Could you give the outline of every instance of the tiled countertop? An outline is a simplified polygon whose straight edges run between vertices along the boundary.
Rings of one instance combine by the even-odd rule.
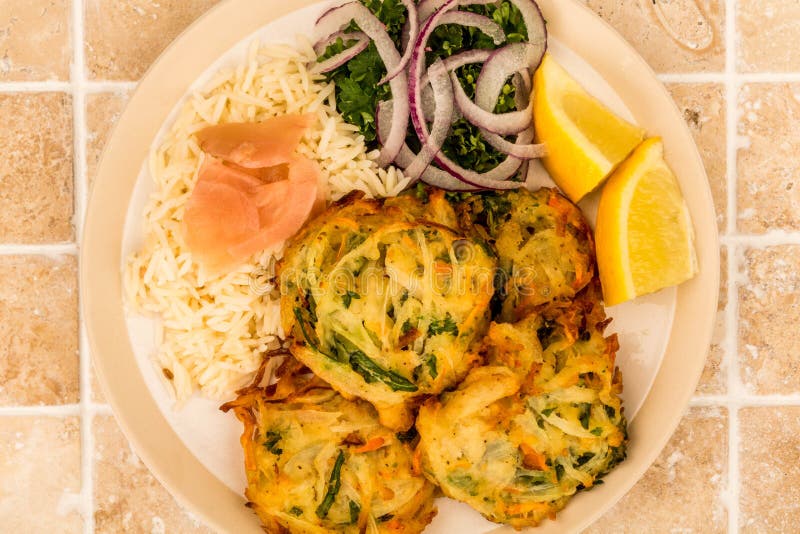
[[[215,2],[209,0],[0,0],[0,261],[0,490],[0,532],[195,532],[208,530],[175,503],[128,447],[94,381],[79,324],[76,255],[87,194],[105,138],[141,74],[176,34]],[[711,46],[699,52],[680,47],[657,23],[652,4],[671,0],[588,0],[588,5],[616,27],[640,51],[667,84],[697,140],[709,174],[722,238],[722,284],[716,333],[702,381],[683,422],[655,464],[623,500],[589,531],[593,532],[798,532],[800,523],[800,362],[795,350],[800,344],[800,15],[798,0],[697,0],[715,35]]]

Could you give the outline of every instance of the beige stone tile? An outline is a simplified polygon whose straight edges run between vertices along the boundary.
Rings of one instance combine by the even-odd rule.
[[[112,416],[99,416],[92,420],[95,444],[94,496],[95,508],[94,514],[95,532],[99,534],[123,532],[129,533],[171,532],[190,533],[211,531],[182,509],[134,454]]]
[[[22,417],[0,417],[0,531],[11,533],[79,533],[83,530],[80,512],[80,434],[78,418]]]
[[[726,248],[722,247],[720,254],[720,282],[719,299],[715,325],[707,360],[696,391],[697,395],[719,395],[726,393],[727,376],[725,372],[724,363],[725,317],[725,310],[727,306],[727,271],[728,253]]]
[[[724,87],[720,84],[707,84],[682,83],[667,85],[696,142],[705,166],[715,205],[719,231],[724,233],[726,226],[727,194],[726,175],[726,121]],[[721,394],[725,392],[726,377],[721,371],[723,356],[722,342],[725,336],[724,311],[727,299],[726,290],[727,277],[726,252],[723,248],[721,252],[721,279],[720,298],[714,335],[705,368],[697,390],[697,394]]]
[[[800,522],[800,467],[797,458],[800,447],[800,407],[762,407],[744,408],[739,411],[740,431],[739,467],[741,484],[739,505],[740,509],[739,525],[741,533],[780,533],[797,532]]]
[[[728,516],[722,497],[727,485],[727,462],[728,420],[727,412],[719,408],[697,408],[690,410],[659,457],[642,478],[620,502],[587,530],[585,534],[634,534],[680,532],[727,533]]]
[[[0,405],[18,405],[61,404],[78,402],[79,390],[79,377],[76,258],[69,256],[60,256],[52,258],[36,256],[0,256],[0,327]]]
[[[40,94],[0,94],[0,116],[2,120],[0,131],[0,145],[3,149],[3,156],[0,160],[0,242],[27,243],[60,242],[70,241],[73,237],[72,217],[73,213],[73,147],[71,101],[70,96],[62,93],[44,93]]]
[[[68,80],[71,55],[70,24],[69,20],[70,0],[0,0],[0,81],[23,81]]]
[[[720,84],[670,84],[668,88],[692,133],[703,160],[708,177],[715,205],[718,226],[720,231],[724,233],[726,226],[727,193],[726,178],[726,122],[724,86]]]
[[[86,95],[87,143],[87,171],[89,186],[93,183],[104,147],[130,96],[128,93],[99,93]]]
[[[762,233],[773,229],[800,230],[800,168],[797,164],[797,155],[800,150],[800,84],[750,84],[744,86],[740,92],[738,105],[739,109],[738,133],[740,146],[737,155],[738,188],[737,193],[739,231],[746,233]]]
[[[156,2],[149,0],[87,0],[85,4],[85,48],[87,73],[90,79],[125,80],[137,80],[170,42],[187,26],[218,0],[163,0]]]
[[[93,364],[90,372],[91,392],[91,398],[92,402],[100,404],[106,403],[106,400],[102,392],[97,376],[96,372]]]
[[[780,72],[800,70],[800,33],[797,29],[800,25],[800,4],[795,0],[748,0],[737,3],[737,28],[738,33],[738,71],[743,72],[775,71]]]
[[[749,392],[760,394],[784,394],[800,392],[800,361],[797,357],[797,326],[800,321],[800,246],[792,245],[747,250],[744,254],[742,269],[744,273],[744,281],[739,290],[739,325],[738,338],[740,375]]]
[[[723,0],[674,0],[662,3],[673,12],[667,15],[667,20],[677,20],[678,24],[668,24],[677,38],[671,36],[657,16],[658,2],[650,1],[588,0],[586,4],[612,25],[626,39],[631,43],[656,72],[704,72],[713,71],[720,72],[724,70],[725,49],[724,42],[725,13]],[[713,37],[709,44],[701,49],[692,49],[680,43],[687,43],[708,32],[709,26]],[[696,13],[685,9],[684,4],[697,5],[700,10],[698,16],[691,16],[683,13]]]

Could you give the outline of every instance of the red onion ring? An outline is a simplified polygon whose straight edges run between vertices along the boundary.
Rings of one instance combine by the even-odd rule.
[[[530,126],[532,121],[532,101],[526,109],[504,113],[496,113],[482,108],[473,102],[466,94],[454,72],[450,74],[453,84],[453,91],[456,104],[464,117],[471,123],[483,130],[496,134],[505,135],[517,134]]]
[[[354,20],[361,31],[367,35],[375,43],[376,48],[388,71],[395,69],[401,60],[400,55],[388,34],[385,27],[369,9],[359,2],[354,1],[329,10],[318,19],[315,30],[322,38],[326,38]],[[405,72],[401,71],[389,82],[394,103],[390,133],[382,146],[376,162],[379,166],[383,167],[391,163],[396,157],[403,145],[408,125],[409,116],[408,79]]]
[[[405,47],[405,50],[398,65],[392,69],[387,71],[387,73],[378,83],[381,85],[391,80],[405,69],[412,56],[413,48],[410,43],[415,42],[419,31],[419,23],[417,10],[413,0],[401,0],[407,11],[407,20],[404,29],[404,35],[407,28],[408,32],[408,43]]]
[[[448,0],[421,0],[417,6],[418,13],[420,21],[425,21],[435,12],[441,8]],[[498,0],[459,0],[456,6],[477,5],[485,5],[494,3]]]
[[[341,52],[313,66],[311,70],[316,73],[325,73],[336,69],[343,65],[362,52],[369,46],[369,39],[367,35],[361,32],[354,32],[350,33],[342,32],[336,32],[327,39],[321,41],[314,47],[315,52],[319,46],[323,52],[330,45],[336,42],[340,38],[345,42],[352,40],[358,41]],[[318,56],[322,52],[317,52]]]
[[[433,121],[429,132],[425,120],[424,111],[420,101],[411,100],[411,117],[420,139],[423,143],[421,150],[410,164],[404,171],[405,175],[417,180],[440,150],[449,133],[453,118],[454,108],[453,89],[442,60],[438,59],[429,67],[431,86],[433,90],[435,109]]]

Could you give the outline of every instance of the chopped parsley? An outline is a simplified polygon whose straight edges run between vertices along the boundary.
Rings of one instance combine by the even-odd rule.
[[[358,293],[348,290],[342,295],[343,304],[346,309],[350,309],[349,308],[353,299],[359,299],[362,297]]]
[[[283,451],[278,445],[282,438],[281,434],[279,432],[272,430],[266,432],[265,436],[265,440],[263,444],[266,449],[271,453],[277,455],[281,455]]]
[[[449,313],[448,313],[444,319],[438,319],[431,321],[428,330],[428,335],[433,336],[443,334],[450,334],[454,336],[458,336],[459,332],[457,325]]]
[[[335,96],[338,109],[345,121],[359,128],[369,149],[378,148],[375,113],[379,102],[391,99],[390,84],[377,85],[387,71],[372,41],[365,50],[340,67],[326,74],[327,79],[335,83]],[[454,121],[450,134],[442,148],[444,154],[466,168],[479,172],[485,172],[497,166],[507,157],[484,142],[479,129],[462,118]],[[497,48],[492,39],[473,27],[451,24],[438,26],[430,37],[427,48],[426,62],[430,64],[437,58],[444,58],[464,50]],[[523,42],[528,36],[521,13],[509,0],[501,0],[495,4],[466,6],[461,9],[489,17],[502,27],[506,35],[506,43]],[[398,49],[402,50],[402,29],[408,15],[400,0],[360,0],[384,25]],[[455,71],[467,94],[473,97],[481,64],[470,64]],[[494,111],[501,113],[516,110],[514,85],[506,82]],[[348,48],[354,43],[337,39],[318,57],[318,61],[323,61]],[[420,144],[411,126],[406,140],[412,150],[419,150]],[[358,31],[357,24],[351,23],[345,31]]]
[[[316,510],[316,515],[321,519],[326,518],[330,510],[341,487],[341,469],[344,463],[344,453],[340,450],[335,462],[329,479],[326,493],[322,501]]]
[[[361,509],[360,505],[356,502],[351,500],[349,503],[350,523],[353,524],[357,523],[360,513]]]
[[[418,433],[415,427],[413,425],[411,428],[405,431],[397,432],[395,435],[398,440],[402,443],[409,443],[413,441],[417,437]]]
[[[427,356],[425,362],[426,368],[427,366],[429,376],[434,380],[438,375],[437,363],[437,359],[435,355],[432,354]]]

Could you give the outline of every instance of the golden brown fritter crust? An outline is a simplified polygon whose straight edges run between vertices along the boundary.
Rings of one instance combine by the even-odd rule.
[[[580,293],[572,303],[561,302],[513,324],[492,324],[484,341],[483,351],[488,365],[474,369],[454,392],[446,393],[422,406],[416,424],[421,437],[418,450],[423,471],[448,496],[467,503],[489,519],[519,528],[536,525],[561,510],[577,490],[590,487],[625,456],[626,425],[621,406],[621,376],[615,368],[616,336],[603,337],[603,331],[607,323],[594,282]]]
[[[269,533],[318,534],[333,532],[357,534],[367,531],[389,534],[416,534],[422,532],[436,513],[433,503],[435,487],[423,477],[413,473],[411,444],[402,442],[394,433],[379,424],[377,414],[367,402],[348,401],[290,357],[284,365],[284,375],[277,384],[269,387],[254,386],[241,391],[237,399],[223,406],[224,410],[232,409],[244,425],[241,441],[244,451],[248,486],[245,492],[249,507],[254,510]]]

